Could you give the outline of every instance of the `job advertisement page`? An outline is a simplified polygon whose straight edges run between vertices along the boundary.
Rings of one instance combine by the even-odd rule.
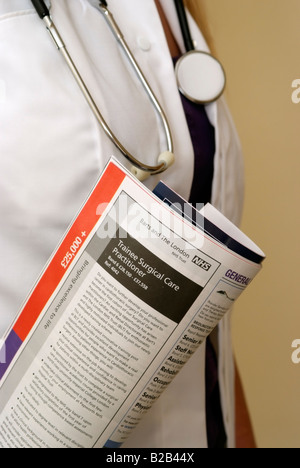
[[[143,416],[150,408],[226,312],[258,271],[258,266],[234,256],[213,243],[192,227],[184,224],[182,219],[122,171],[118,165],[111,163],[98,185],[98,193],[93,193],[34,289],[19,318],[6,337],[7,363],[0,367],[0,447],[69,448],[120,447]],[[226,279],[229,259],[232,272],[247,272],[244,283]],[[103,199],[103,191],[110,193]]]

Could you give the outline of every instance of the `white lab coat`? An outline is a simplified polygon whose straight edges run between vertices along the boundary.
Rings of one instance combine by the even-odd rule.
[[[0,0],[0,312],[0,337],[14,318],[32,285],[70,222],[92,187],[109,157],[114,154],[126,163],[98,125],[62,58],[55,48],[42,23],[32,8],[30,0]],[[102,16],[87,0],[52,0],[52,14],[59,30],[94,98],[120,140],[137,158],[155,165],[157,156],[166,147],[164,133],[147,96],[141,87]],[[163,180],[188,199],[193,176],[193,149],[175,80],[173,66],[164,34],[153,0],[110,0],[109,6],[125,35],[127,41],[162,105],[169,119],[174,139],[176,162],[163,176]],[[206,447],[204,364],[204,345],[152,409],[128,442],[127,447]],[[213,185],[213,204],[237,224],[240,220],[243,194],[243,166],[238,138],[223,99],[207,107],[208,115],[216,130],[215,171]],[[229,446],[234,447],[233,373],[229,317],[219,326],[220,378],[222,403]],[[161,0],[179,46],[184,49],[176,13],[171,0]],[[190,17],[192,33],[198,48],[207,50],[207,46],[198,28]],[[152,189],[159,177],[152,177],[146,184]]]

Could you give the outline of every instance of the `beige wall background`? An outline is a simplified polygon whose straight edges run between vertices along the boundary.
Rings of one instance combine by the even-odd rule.
[[[245,387],[257,441],[259,448],[300,447],[300,366],[292,363],[292,342],[300,337],[300,288],[299,277],[300,253],[299,249],[300,153],[300,105],[292,102],[292,82],[300,77],[300,0],[200,0],[205,8],[217,52],[227,71],[228,82],[226,95],[243,145],[246,170],[246,195],[243,228],[268,255],[263,271],[240,300],[234,313],[233,327],[235,351]]]

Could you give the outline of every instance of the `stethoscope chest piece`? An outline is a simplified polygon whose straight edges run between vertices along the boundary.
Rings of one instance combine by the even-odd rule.
[[[223,68],[218,60],[208,53],[202,51],[192,50],[183,55],[178,61],[176,65],[176,75],[178,87],[181,93],[190,100],[198,104],[208,104],[218,99],[222,94],[226,85],[226,76]]]

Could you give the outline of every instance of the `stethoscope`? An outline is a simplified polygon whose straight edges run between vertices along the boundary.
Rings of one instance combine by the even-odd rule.
[[[136,73],[159,116],[164,129],[167,145],[167,149],[158,156],[158,165],[150,166],[136,159],[121,143],[106,122],[87,87],[69,53],[60,34],[51,18],[49,9],[44,0],[31,0],[38,14],[45,24],[56,46],[63,56],[86,99],[98,122],[112,142],[132,165],[132,173],[141,181],[146,180],[149,176],[159,174],[167,170],[175,161],[173,141],[169,123],[165,113],[127,44],[123,34],[110,11],[105,0],[94,1],[106,20],[115,37],[121,46]],[[179,21],[187,51],[178,61],[176,67],[176,74],[179,91],[186,97],[194,102],[202,104],[210,103],[218,99],[224,91],[226,79],[223,67],[215,58],[206,52],[196,51],[192,39],[184,6],[183,0],[174,0]]]

